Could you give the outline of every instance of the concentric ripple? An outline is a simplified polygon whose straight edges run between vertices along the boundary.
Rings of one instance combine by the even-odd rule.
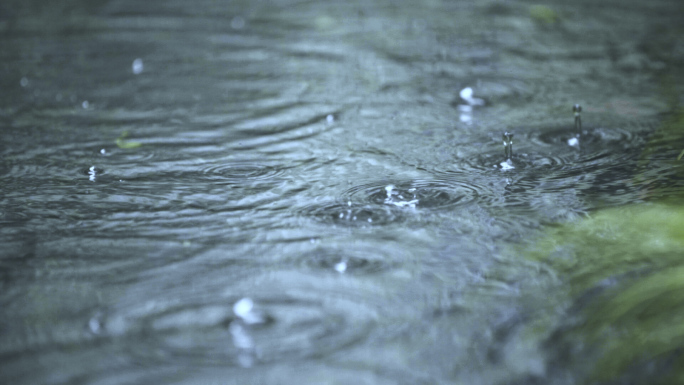
[[[167,183],[171,181],[181,181],[189,183],[236,184],[240,183],[264,181],[275,178],[283,172],[284,168],[279,166],[250,161],[228,161],[220,163],[216,162],[195,164],[176,165],[173,171],[166,171],[165,163],[144,165],[132,170],[112,170],[112,173],[116,172],[121,179],[131,182],[137,180],[149,182],[157,180],[163,183]]]
[[[261,164],[254,162],[234,162],[231,163],[208,167],[201,170],[202,177],[207,180],[228,183],[238,183],[247,180],[253,181],[270,179],[282,173],[283,169],[275,166]]]
[[[372,183],[356,186],[348,190],[343,194],[353,203],[357,203],[402,208],[406,207],[413,208],[422,208],[439,209],[452,206],[467,204],[478,198],[479,192],[476,187],[468,183],[455,180],[451,181],[441,180],[417,180],[413,181],[394,182],[388,181],[377,183]]]
[[[632,132],[622,128],[612,128],[599,127],[595,128],[584,129],[578,144],[592,147],[609,145],[614,146],[616,145],[623,148],[627,148],[632,147],[641,143],[638,136]],[[559,128],[545,131],[539,134],[529,136],[534,143],[542,145],[571,145],[573,137],[575,139],[575,134],[571,127],[563,129]]]
[[[396,256],[390,256],[376,247],[349,246],[344,248],[338,247],[322,247],[305,254],[297,258],[304,266],[312,270],[335,273],[360,275],[367,274],[373,274],[385,271],[391,268],[394,264],[392,260],[396,260]]]
[[[449,207],[468,204],[478,199],[482,191],[481,187],[471,183],[455,179],[453,180],[421,180],[392,182],[388,180],[359,185],[349,189],[336,201],[320,205],[310,205],[303,210],[304,214],[328,223],[352,226],[382,225],[404,221],[419,210],[429,210],[433,212]]]
[[[394,210],[389,206],[367,205],[353,205],[350,201],[346,203],[333,202],[320,205],[309,205],[302,210],[304,215],[311,217],[322,222],[327,223],[348,226],[358,226],[362,227],[372,225],[383,225],[391,223],[400,222],[404,220],[404,214],[400,211]]]
[[[514,153],[514,155],[508,162],[504,158],[502,150],[501,153],[486,153],[477,155],[464,161],[465,165],[469,169],[488,172],[489,171],[519,172],[523,170],[548,170],[561,168],[576,159],[575,154],[567,154],[519,153]]]
[[[207,292],[218,287],[199,289],[191,293],[176,293],[180,298],[174,299],[167,295],[143,306],[133,301],[106,314],[94,314],[88,326],[97,338],[112,336],[127,336],[140,341],[132,347],[132,354],[142,362],[175,362],[241,366],[248,366],[325,355],[368,338],[377,325],[378,313],[385,313],[389,320],[391,316],[374,294],[347,287],[345,291],[339,291],[339,283],[331,282],[326,277],[304,276],[295,272],[279,272],[276,277],[261,277],[269,281],[269,286],[259,289],[248,284],[224,289],[228,295]],[[312,293],[309,285],[313,282],[318,289]],[[235,292],[247,292],[248,296],[235,296]]]
[[[570,170],[578,170],[578,172],[586,172],[598,165],[616,165],[634,158],[634,154],[645,142],[643,132],[616,127],[600,127],[584,129],[580,137],[576,137],[572,127],[545,129],[515,129],[512,159],[506,161],[500,141],[494,137],[475,154],[460,154],[456,162],[457,170],[474,170],[488,172],[504,171],[514,174],[543,171],[548,174]]]

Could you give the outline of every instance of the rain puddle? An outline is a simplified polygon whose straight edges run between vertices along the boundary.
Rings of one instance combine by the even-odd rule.
[[[681,106],[684,59],[680,3],[671,1],[548,2],[541,6],[522,1],[337,1],[71,1],[48,4],[32,0],[0,3],[0,307],[0,382],[16,384],[455,384],[667,384],[684,382],[682,351],[684,207],[684,113]]]

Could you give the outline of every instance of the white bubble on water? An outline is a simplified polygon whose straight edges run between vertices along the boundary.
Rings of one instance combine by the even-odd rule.
[[[234,312],[237,317],[242,318],[247,317],[252,310],[254,306],[253,300],[249,298],[242,298],[234,304],[233,309]]]
[[[236,302],[233,307],[233,311],[236,316],[243,322],[247,325],[263,324],[267,322],[268,316],[262,311],[254,309],[254,303],[252,299],[245,297]]]
[[[472,98],[473,92],[473,91],[471,87],[467,87],[463,89],[462,89],[459,94],[461,98],[467,101],[468,100]]]
[[[132,66],[132,70],[133,74],[137,75],[142,73],[144,68],[143,60],[141,58],[137,58],[133,61]]]
[[[328,114],[326,118],[326,122],[329,124],[333,124],[335,120],[334,116],[332,114]]]
[[[347,262],[343,260],[335,264],[334,269],[338,272],[342,274],[343,273],[347,270]]]
[[[483,99],[475,98],[473,89],[470,87],[466,87],[459,92],[459,96],[469,105],[472,106],[479,106],[484,105],[484,101]]]

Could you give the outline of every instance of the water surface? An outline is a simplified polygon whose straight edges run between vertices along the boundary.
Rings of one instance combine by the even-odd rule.
[[[0,6],[0,307],[0,379],[15,384],[277,384],[314,383],[349,384],[598,384],[674,383],[681,376],[680,283],[682,164],[676,160],[683,148],[681,6],[678,1],[547,2],[544,6],[525,1],[329,2],[303,1],[70,1],[48,4],[11,0]],[[514,133],[513,156],[505,166],[502,133]],[[582,104],[582,131],[577,145],[572,105]]]

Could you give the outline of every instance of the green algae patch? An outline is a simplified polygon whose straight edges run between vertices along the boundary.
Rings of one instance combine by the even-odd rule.
[[[559,19],[558,14],[554,10],[547,6],[541,5],[532,5],[529,10],[530,17],[535,21],[544,24],[548,25],[555,24]]]
[[[581,346],[574,360],[586,363],[586,357],[592,357],[593,367],[589,375],[591,381],[604,381],[638,377],[647,372],[646,368],[658,368],[652,383],[665,383],[676,378],[684,378],[684,356],[679,352],[684,345],[684,207],[659,204],[645,204],[599,211],[584,220],[553,228],[525,252],[530,258],[548,264],[557,274],[568,290],[571,305],[567,311],[567,318],[575,321],[560,326],[558,330],[566,344]]]
[[[129,135],[129,131],[124,131],[116,140],[116,144],[118,148],[125,149],[130,149],[137,148],[142,146],[142,142],[131,141],[127,141],[126,139]]]

